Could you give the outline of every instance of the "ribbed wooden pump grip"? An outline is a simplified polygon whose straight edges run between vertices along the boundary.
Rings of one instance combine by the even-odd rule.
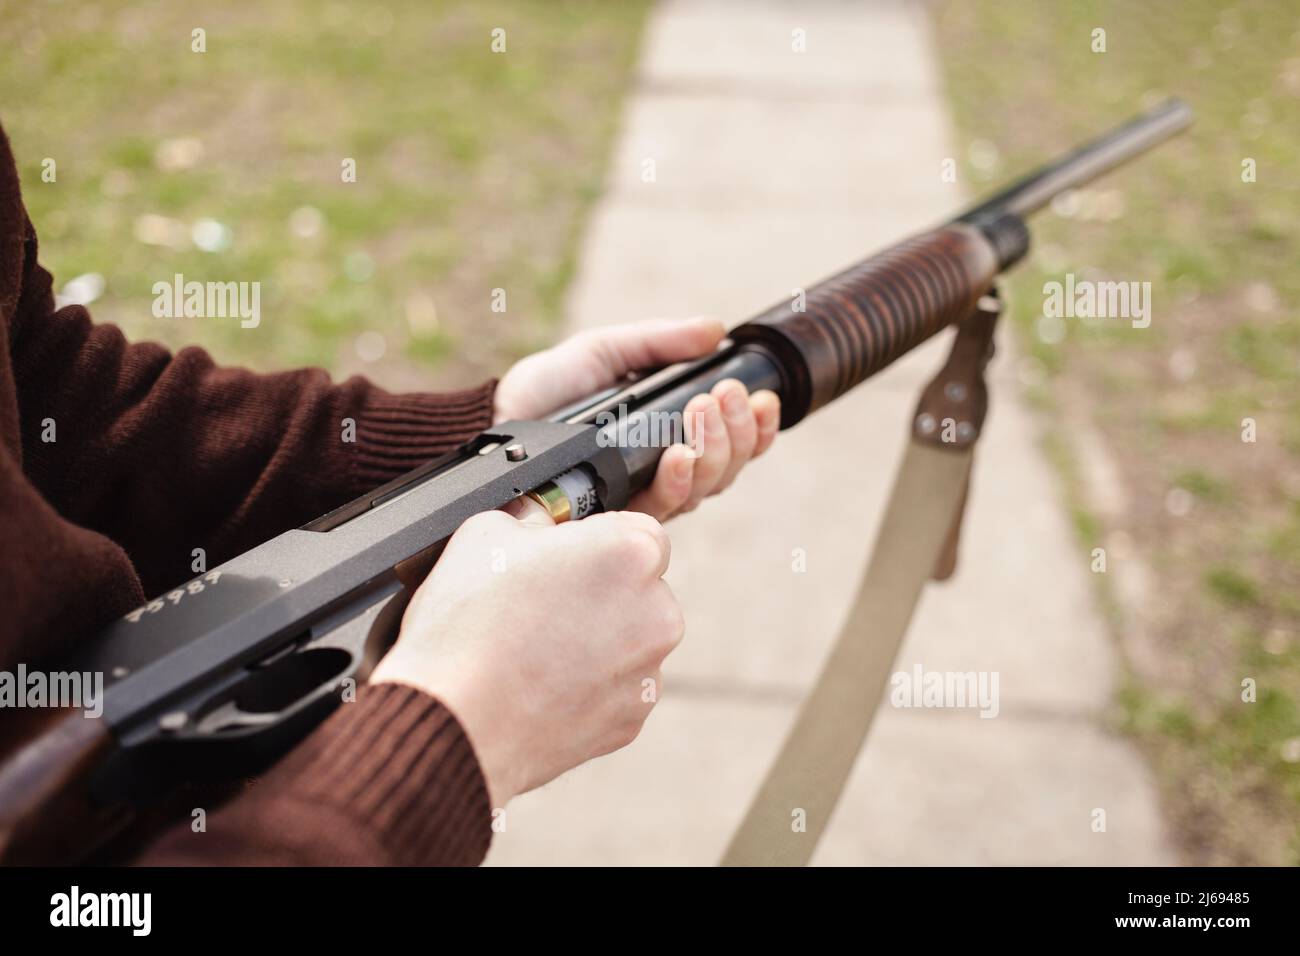
[[[866,379],[942,329],[968,315],[1007,262],[1023,255],[1028,242],[1024,224],[1016,217],[1000,217],[995,224],[957,223],[914,237],[821,282],[806,293],[802,312],[796,299],[783,302],[732,330],[731,337],[738,345],[757,344],[773,355],[782,371],[782,428],[789,427]]]

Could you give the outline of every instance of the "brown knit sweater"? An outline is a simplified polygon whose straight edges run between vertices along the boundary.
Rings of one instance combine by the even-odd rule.
[[[323,371],[313,369],[266,375],[216,366],[205,352],[191,347],[172,355],[155,343],[129,344],[114,326],[96,326],[80,305],[55,309],[51,276],[37,264],[37,238],[25,211],[9,142],[0,134],[0,671],[49,660],[75,642],[90,640],[105,623],[191,577],[191,550],[202,547],[211,567],[291,527],[295,527],[428,460],[490,425],[493,384],[451,394],[392,395],[359,378],[333,385]],[[456,719],[437,701],[409,687],[387,685],[363,690],[276,767],[207,819],[206,833],[192,833],[187,821],[160,838],[141,862],[176,864],[477,864],[485,854],[491,831],[487,789],[470,743]],[[356,420],[356,443],[340,441],[343,418]],[[42,440],[49,419],[54,423],[56,441]]]

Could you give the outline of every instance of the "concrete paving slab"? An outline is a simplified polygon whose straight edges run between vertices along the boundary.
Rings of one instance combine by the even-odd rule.
[[[777,749],[785,726],[793,719],[795,700],[772,694],[755,700],[715,691],[668,693],[632,747],[584,765],[540,790],[516,799],[507,809],[505,832],[495,834],[488,864],[585,865],[713,865],[719,859],[757,784]]]
[[[973,714],[894,710],[886,704],[812,862],[816,865],[1151,865],[1171,863],[1149,795],[1148,773],[1133,750],[1085,719],[1038,714],[1034,719],[982,719]],[[720,857],[792,719],[797,701],[779,692],[737,694],[735,688],[680,686],[669,694],[632,748],[590,763],[509,806],[505,831],[495,836],[489,862],[495,865],[712,865]],[[1097,809],[1105,811],[1105,831],[1092,830]]]
[[[1089,722],[1041,714],[1032,719],[982,719],[970,713],[882,710],[841,802],[813,858],[813,865],[1173,865],[1151,794],[1152,782],[1135,749]],[[1104,821],[1105,831],[1093,831],[1094,819]]]
[[[918,230],[932,223],[916,220],[917,211],[931,209],[935,221],[957,210],[962,198],[957,182],[944,182],[940,176],[942,161],[953,154],[941,115],[927,112],[918,120],[913,102],[890,100],[867,107],[856,101],[786,101],[760,95],[674,93],[670,91],[636,97],[628,108],[624,136],[611,165],[612,186],[624,200],[639,200],[660,207],[667,199],[721,215],[736,210],[748,211],[756,194],[764,195],[768,208],[789,208],[878,221],[892,213]],[[896,170],[890,177],[852,176],[852,170],[884,167]],[[808,187],[829,178],[841,186],[834,194]],[[904,123],[910,131],[906,138],[888,134]],[[827,129],[836,131],[833,139],[827,140]]]
[[[735,0],[679,0],[661,5],[650,23],[642,61],[642,75],[649,86],[711,85],[726,88],[759,88],[775,98],[794,95],[845,98],[872,95],[879,99],[935,96],[940,87],[926,35],[917,31],[917,20],[925,13],[904,0],[893,2],[852,3],[847,0],[814,0],[802,3],[756,0],[742,3]],[[794,29],[805,30],[805,52],[797,53],[793,48]]]

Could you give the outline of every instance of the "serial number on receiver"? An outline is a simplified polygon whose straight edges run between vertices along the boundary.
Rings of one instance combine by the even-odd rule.
[[[215,585],[223,573],[218,570],[214,570],[130,612],[124,616],[124,620],[133,623],[138,623],[145,614],[155,614],[162,610],[169,602],[173,605],[179,604],[187,595],[192,596],[203,592],[208,585]]]

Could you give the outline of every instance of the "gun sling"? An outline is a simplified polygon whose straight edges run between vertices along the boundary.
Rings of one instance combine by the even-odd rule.
[[[947,578],[954,570],[956,544],[967,494],[974,447],[988,407],[984,370],[992,353],[992,336],[1001,307],[996,291],[981,298],[975,310],[960,324],[948,360],[937,376],[924,389],[878,535],[854,601],[828,659],[801,708],[796,721],[720,862],[725,866],[800,866],[808,863],[840,797],[871,726],[898,651],[926,581]]]

